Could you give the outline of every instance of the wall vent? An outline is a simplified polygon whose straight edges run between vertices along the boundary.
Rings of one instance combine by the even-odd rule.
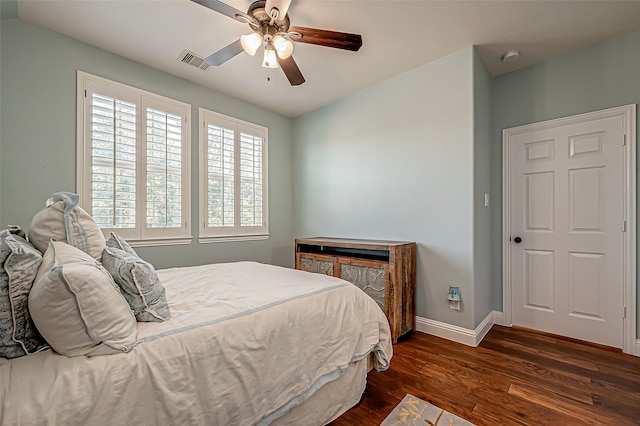
[[[191,65],[200,69],[205,70],[210,66],[204,62],[204,59],[196,55],[196,54],[185,49],[181,53],[177,60],[187,64]]]

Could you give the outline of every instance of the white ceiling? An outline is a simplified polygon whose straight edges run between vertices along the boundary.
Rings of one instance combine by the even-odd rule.
[[[187,0],[18,0],[18,14],[21,19],[64,34],[111,52],[291,117],[299,116],[366,87],[470,45],[476,45],[486,67],[493,76],[512,71],[640,28],[640,1],[484,1],[318,0],[293,0],[289,12],[291,25],[303,26],[362,34],[363,46],[358,53],[299,43],[295,44],[294,57],[306,79],[304,85],[292,87],[280,69],[268,71],[260,66],[259,54],[253,57],[243,53],[220,66],[202,70],[176,61],[185,48],[205,58],[250,31],[249,26]],[[519,49],[521,57],[517,63],[505,64],[499,58],[509,49]],[[245,12],[252,0],[224,0],[228,4]]]

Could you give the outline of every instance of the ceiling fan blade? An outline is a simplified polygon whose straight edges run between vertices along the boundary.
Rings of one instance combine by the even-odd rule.
[[[297,86],[302,84],[306,81],[292,56],[290,56],[286,59],[281,59],[277,54],[276,56],[277,60],[279,64],[289,81],[292,86]]]
[[[291,3],[291,0],[266,0],[264,8],[268,15],[271,16],[271,9],[275,7],[279,10],[278,20],[284,19]]]
[[[216,0],[191,0],[191,1],[201,5],[232,18],[244,23],[254,22],[254,18],[246,13],[239,10],[220,1]]]
[[[304,27],[294,26],[289,28],[289,36],[293,41],[298,42],[313,44],[329,47],[354,51],[358,51],[362,45],[362,36],[358,34],[345,33]]]
[[[240,40],[237,40],[206,58],[205,58],[204,62],[211,66],[218,66],[222,64],[244,51]]]

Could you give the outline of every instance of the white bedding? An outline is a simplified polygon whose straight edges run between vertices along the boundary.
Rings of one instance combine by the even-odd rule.
[[[356,287],[340,279],[251,262],[239,262],[162,270],[157,272],[166,289],[172,318],[164,323],[138,323],[138,336],[135,350],[125,354],[68,358],[49,351],[11,360],[0,359],[0,425],[103,425],[122,424],[151,425],[239,425],[268,424],[311,396],[322,385],[343,375],[349,365],[373,353],[374,367],[379,370],[387,369],[392,351],[388,322],[377,304]]]

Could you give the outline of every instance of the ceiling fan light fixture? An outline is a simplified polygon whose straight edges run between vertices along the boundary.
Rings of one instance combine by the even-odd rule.
[[[245,52],[252,56],[254,56],[257,50],[261,45],[263,40],[263,36],[258,32],[254,32],[247,35],[242,35],[240,39],[243,48]]]
[[[267,44],[266,48],[265,46],[263,61],[262,66],[266,68],[277,68],[279,67],[276,56],[276,52],[271,44]]]
[[[272,40],[273,46],[278,56],[282,59],[286,59],[292,55],[293,49],[293,44],[291,41],[280,35],[275,35]]]

